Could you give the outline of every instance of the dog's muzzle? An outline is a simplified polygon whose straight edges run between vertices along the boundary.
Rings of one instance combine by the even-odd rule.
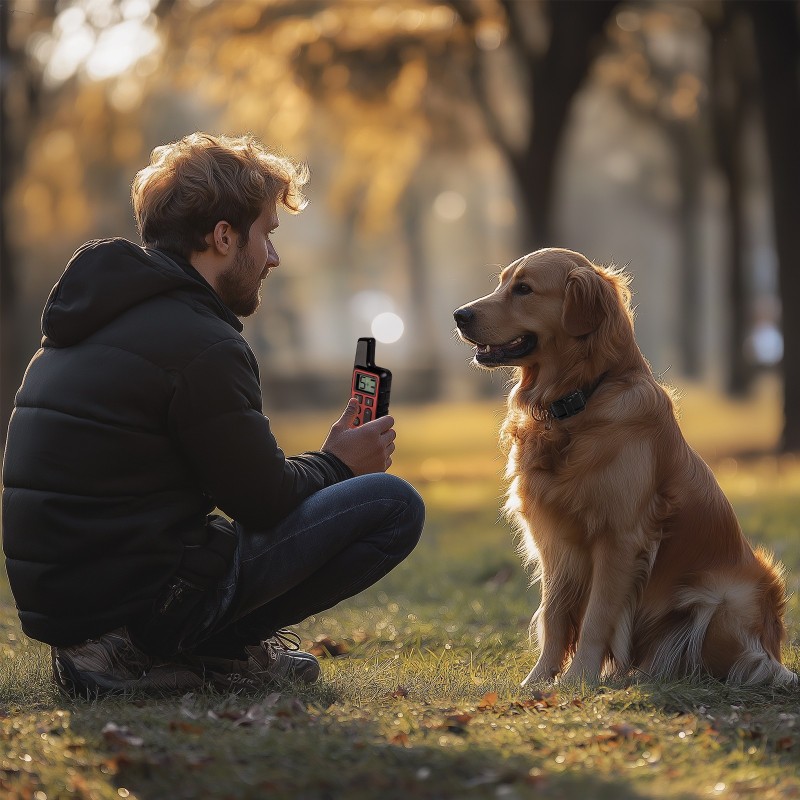
[[[463,340],[475,347],[475,362],[483,366],[500,366],[524,357],[533,351],[538,343],[538,338],[535,333],[523,334],[507,342],[496,345],[492,345],[480,342],[478,337],[472,331],[477,319],[475,311],[468,306],[464,306],[454,311],[454,318],[460,335]]]

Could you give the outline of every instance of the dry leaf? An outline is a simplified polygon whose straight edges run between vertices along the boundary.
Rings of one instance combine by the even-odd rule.
[[[541,711],[558,706],[558,694],[555,692],[546,692],[534,691],[530,697],[522,701],[517,702],[516,705],[523,708],[532,708],[537,711]]]
[[[641,730],[628,723],[617,723],[609,726],[609,730],[615,734],[617,738],[626,739],[633,738],[639,734],[641,734]]]
[[[323,635],[317,638],[308,651],[315,656],[319,658],[332,657],[336,657],[348,654],[350,648],[346,643],[337,641],[328,636]]]
[[[174,732],[177,731],[190,734],[199,735],[203,733],[204,729],[197,725],[187,722],[179,720],[171,720],[168,726],[169,730]]]
[[[404,747],[410,747],[409,736],[404,732],[398,732],[389,739],[390,743]]]
[[[441,726],[441,728],[450,732],[460,734],[466,732],[466,728],[473,718],[471,714],[465,713],[455,713],[447,716]]]
[[[101,732],[105,740],[114,746],[125,746],[140,747],[145,743],[142,738],[132,734],[127,728],[118,726],[112,722],[108,722],[103,728]]]
[[[482,698],[477,707],[479,711],[480,710],[486,710],[494,707],[498,700],[498,696],[497,692],[487,692]]]

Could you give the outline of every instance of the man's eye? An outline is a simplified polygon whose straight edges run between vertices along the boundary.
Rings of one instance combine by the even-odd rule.
[[[522,295],[526,295],[531,294],[533,290],[529,284],[525,283],[515,283],[512,290],[514,294]]]

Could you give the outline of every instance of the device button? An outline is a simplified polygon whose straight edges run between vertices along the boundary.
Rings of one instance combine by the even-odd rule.
[[[372,417],[372,411],[368,409],[364,409],[364,422],[368,422],[371,421]]]
[[[362,395],[356,394],[355,396],[359,404],[361,404],[364,402],[364,398]]]
[[[353,426],[358,426],[362,423],[361,422],[359,417],[355,417],[353,421]]]
[[[373,406],[373,398],[370,397],[366,397],[365,400],[365,404],[369,407]]]

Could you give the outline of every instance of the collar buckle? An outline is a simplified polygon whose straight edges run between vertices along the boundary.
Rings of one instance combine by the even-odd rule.
[[[559,420],[574,416],[584,410],[587,403],[587,399],[583,391],[579,389],[570,394],[552,403],[549,409],[550,413],[554,419]]]

